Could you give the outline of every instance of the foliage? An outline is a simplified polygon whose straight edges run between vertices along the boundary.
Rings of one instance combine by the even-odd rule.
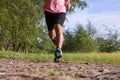
[[[79,25],[77,29],[77,31],[75,31],[75,41],[77,45],[77,50],[84,52],[89,52],[97,50],[96,49],[95,43],[94,42],[92,38],[87,34],[86,29],[85,31],[82,25]]]
[[[71,52],[75,51],[76,45],[75,39],[74,36],[75,38],[74,34],[73,34],[68,30],[67,29],[64,33],[65,41],[64,39],[63,50],[66,51]]]
[[[86,27],[86,30],[89,36],[93,39],[95,39],[97,37],[97,33],[98,33],[96,29],[94,27],[90,21],[88,21],[88,23]]]
[[[40,1],[28,0],[1,0],[0,3],[0,25],[2,28],[1,33],[3,38],[2,38],[1,42],[4,48],[7,50],[20,51],[18,50],[24,51],[28,51],[29,44],[35,41],[36,36],[39,34],[38,31],[38,30],[36,26],[36,22],[40,19],[38,18],[42,18],[43,14],[38,14],[42,11],[40,11],[42,7],[42,6],[39,5],[43,3],[37,3]]]
[[[76,7],[79,8],[83,9],[89,5],[84,1],[78,0],[70,0],[71,2],[72,7],[67,11],[71,12],[74,12],[74,10]]]
[[[105,38],[100,37],[96,38],[96,39],[98,46],[98,50],[102,52],[109,52],[120,51],[120,42],[119,37],[118,30],[114,30],[108,29],[107,32],[109,34],[106,34]]]
[[[40,52],[41,50],[45,50],[49,51],[49,49],[53,49],[54,46],[53,45],[48,38],[46,28],[44,25],[40,25],[41,24],[43,24],[42,20],[44,20],[43,7],[44,0],[0,0],[0,50],[2,49],[16,51],[21,51],[28,52],[26,51],[33,52]],[[71,11],[69,12],[74,11],[75,8],[78,7],[83,9],[86,5],[85,2],[83,2],[79,0],[72,0],[71,2],[73,7],[69,10]],[[38,26],[39,24],[40,26]]]
[[[78,25],[75,31],[73,32],[75,33],[73,33],[68,30],[66,30],[64,36],[65,34],[65,39],[63,47],[63,51],[64,50],[68,52],[89,52],[93,51],[104,52],[109,52],[120,51],[120,41],[119,36],[120,38],[119,33],[119,29],[115,30],[113,27],[113,29],[107,28],[105,32],[106,32],[106,35],[104,32],[104,36],[103,37],[99,35],[98,36],[98,32],[90,22],[88,22],[87,26]]]
[[[87,31],[84,29],[82,25],[78,25],[76,31],[75,29],[74,34],[72,34],[68,31],[65,32],[65,43],[63,47],[63,50],[73,52],[79,52],[77,51],[84,52],[89,52],[97,50],[96,49],[96,45],[93,39],[89,36]]]

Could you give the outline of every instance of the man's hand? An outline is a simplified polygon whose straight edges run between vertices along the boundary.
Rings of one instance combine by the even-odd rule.
[[[69,3],[65,3],[66,8],[70,8],[71,6],[71,4]]]
[[[70,8],[71,6],[70,0],[65,0],[65,4],[66,8]]]

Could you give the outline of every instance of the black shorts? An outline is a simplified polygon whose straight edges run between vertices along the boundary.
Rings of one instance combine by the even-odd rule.
[[[63,12],[59,13],[55,13],[47,12],[46,10],[45,15],[46,22],[48,29],[49,30],[53,30],[54,28],[54,24],[60,24],[62,27],[65,20],[66,14],[66,13]]]

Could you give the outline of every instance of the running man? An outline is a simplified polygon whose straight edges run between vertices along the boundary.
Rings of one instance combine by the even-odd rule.
[[[59,60],[62,56],[62,49],[61,51],[64,39],[63,36],[63,32],[62,28],[63,30],[63,26],[66,16],[66,8],[70,8],[71,7],[70,0],[44,0],[44,4],[43,8],[45,15],[46,22],[48,29],[48,34],[51,40],[52,40],[56,47],[54,60],[56,62],[60,61]]]

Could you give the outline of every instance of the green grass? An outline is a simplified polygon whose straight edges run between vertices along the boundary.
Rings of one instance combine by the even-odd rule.
[[[0,58],[14,58],[25,59],[38,60],[48,60],[53,59],[53,58],[52,54],[44,53],[38,53],[40,54],[32,53],[27,53],[17,52],[5,51],[6,52],[0,51]]]
[[[116,52],[112,53],[64,53],[62,59],[64,61],[78,61],[83,62],[81,61],[86,62],[98,62],[113,63],[120,63],[120,52]],[[15,52],[1,51],[0,52],[0,58],[15,58],[24,59],[39,60],[53,60],[54,56],[54,54],[44,53],[46,52],[42,53],[42,52],[37,54],[35,53],[23,53],[17,52],[19,53]]]
[[[113,63],[120,63],[120,53],[118,52],[114,53],[84,53],[78,54],[80,53],[75,54],[71,53],[73,54],[64,54],[65,57],[64,58],[63,56],[64,60],[73,61],[79,61],[92,62],[100,62]]]

